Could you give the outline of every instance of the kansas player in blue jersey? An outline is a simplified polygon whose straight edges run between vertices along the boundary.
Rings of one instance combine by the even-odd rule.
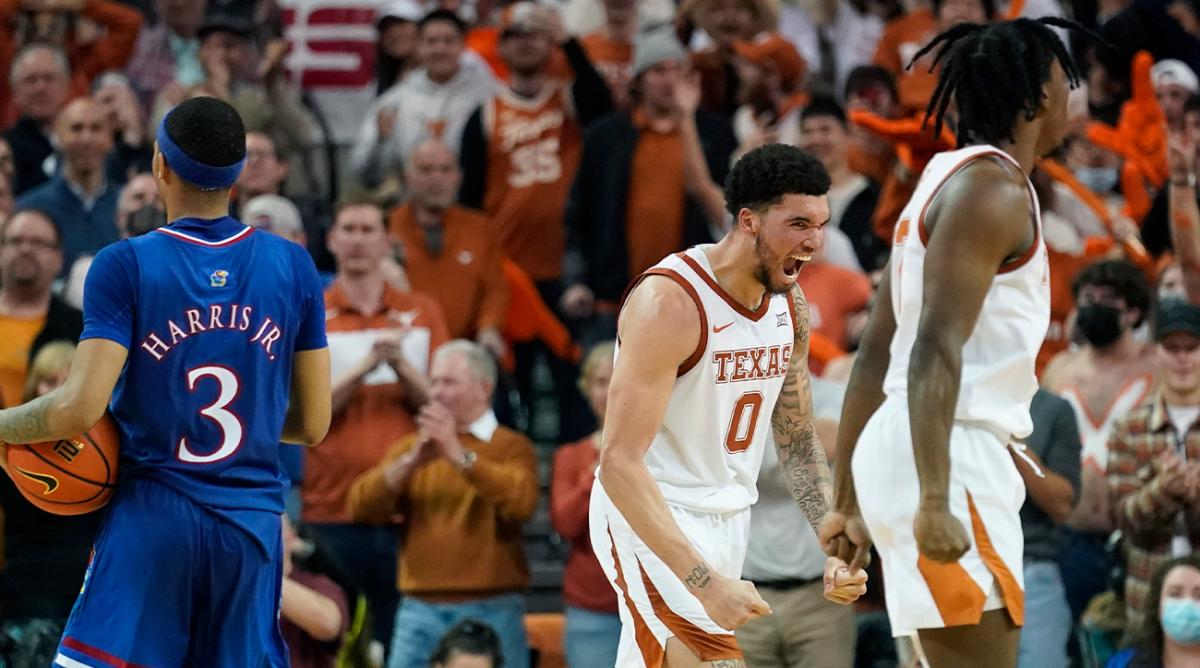
[[[281,582],[281,525],[284,477],[279,464],[278,442],[314,444],[323,438],[329,425],[331,396],[320,278],[302,247],[270,234],[257,233],[228,216],[229,192],[245,160],[245,132],[233,107],[212,98],[196,98],[179,105],[164,119],[157,136],[153,170],[171,224],[152,233],[107,247],[95,257],[84,288],[85,328],[66,385],[43,398],[0,413],[0,442],[22,443],[69,437],[91,427],[108,408],[121,430],[120,478],[95,544],[93,558],[53,664],[62,668],[177,667],[284,667],[289,663],[277,622]]]

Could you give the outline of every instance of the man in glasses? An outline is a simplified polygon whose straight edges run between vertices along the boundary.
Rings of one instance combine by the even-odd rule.
[[[46,213],[31,208],[17,212],[0,225],[0,340],[6,343],[0,347],[0,397],[3,406],[13,406],[20,403],[28,362],[42,345],[52,340],[77,340],[82,330],[82,313],[52,294],[52,285],[62,266],[63,256],[59,230]]]

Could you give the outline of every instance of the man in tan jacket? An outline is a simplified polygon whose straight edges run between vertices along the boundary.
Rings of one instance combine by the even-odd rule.
[[[536,457],[528,437],[499,426],[491,409],[497,371],[492,356],[479,344],[459,339],[444,344],[435,352],[430,379],[430,401],[417,416],[418,431],[397,443],[380,464],[360,477],[352,487],[347,504],[355,521],[385,523],[400,513],[406,526],[399,562],[399,588],[404,597],[397,615],[388,668],[415,668],[427,666],[440,637],[456,623],[469,617],[490,625],[500,637],[505,666],[528,667],[529,652],[523,624],[524,604],[522,592],[529,584],[529,570],[523,549],[522,526],[533,515],[538,497]]]

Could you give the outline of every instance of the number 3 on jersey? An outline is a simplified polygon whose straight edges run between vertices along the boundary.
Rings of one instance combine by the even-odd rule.
[[[725,440],[725,449],[731,453],[739,453],[748,449],[752,441],[761,411],[764,397],[760,391],[750,391],[742,394],[735,402]]]
[[[229,457],[240,447],[243,437],[243,428],[241,419],[226,409],[238,395],[240,390],[238,377],[233,371],[223,366],[211,365],[194,368],[187,373],[188,391],[195,392],[200,379],[213,378],[218,385],[218,395],[213,403],[200,410],[200,414],[216,423],[222,434],[220,447],[208,454],[198,454],[189,448],[186,436],[180,439],[177,456],[183,462],[199,464],[212,463]]]

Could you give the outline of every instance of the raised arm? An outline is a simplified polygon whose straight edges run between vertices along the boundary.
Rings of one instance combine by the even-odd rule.
[[[1189,303],[1200,303],[1200,208],[1197,204],[1196,173],[1196,146],[1181,136],[1171,137],[1169,156],[1171,174],[1168,193],[1169,228],[1173,247],[1182,270],[1186,295]]]
[[[621,314],[618,327],[621,347],[610,385],[604,442],[599,469],[599,480],[609,498],[639,538],[658,556],[701,602],[712,620],[726,629],[734,629],[752,617],[769,611],[750,585],[723,576],[707,563],[677,525],[657,484],[643,461],[665,414],[679,368],[694,353],[700,343],[701,323],[698,308],[681,286],[668,277],[650,276],[633,290]]]
[[[990,159],[978,159],[951,176],[935,199],[924,221],[929,239],[925,256],[923,301],[908,371],[908,404],[911,436],[921,495],[915,530],[919,550],[930,559],[945,562],[955,561],[970,547],[965,528],[951,513],[949,495],[950,465],[949,442],[960,389],[963,348],[974,328],[995,276],[1005,261],[1018,256],[1036,242],[1027,189],[1015,170]]]
[[[772,427],[779,456],[780,467],[787,479],[791,493],[813,528],[818,532],[832,500],[832,483],[826,456],[817,433],[813,417],[811,382],[808,367],[809,334],[811,329],[809,309],[802,291],[797,285],[792,291],[793,312],[797,320],[791,362],[772,417]]]

